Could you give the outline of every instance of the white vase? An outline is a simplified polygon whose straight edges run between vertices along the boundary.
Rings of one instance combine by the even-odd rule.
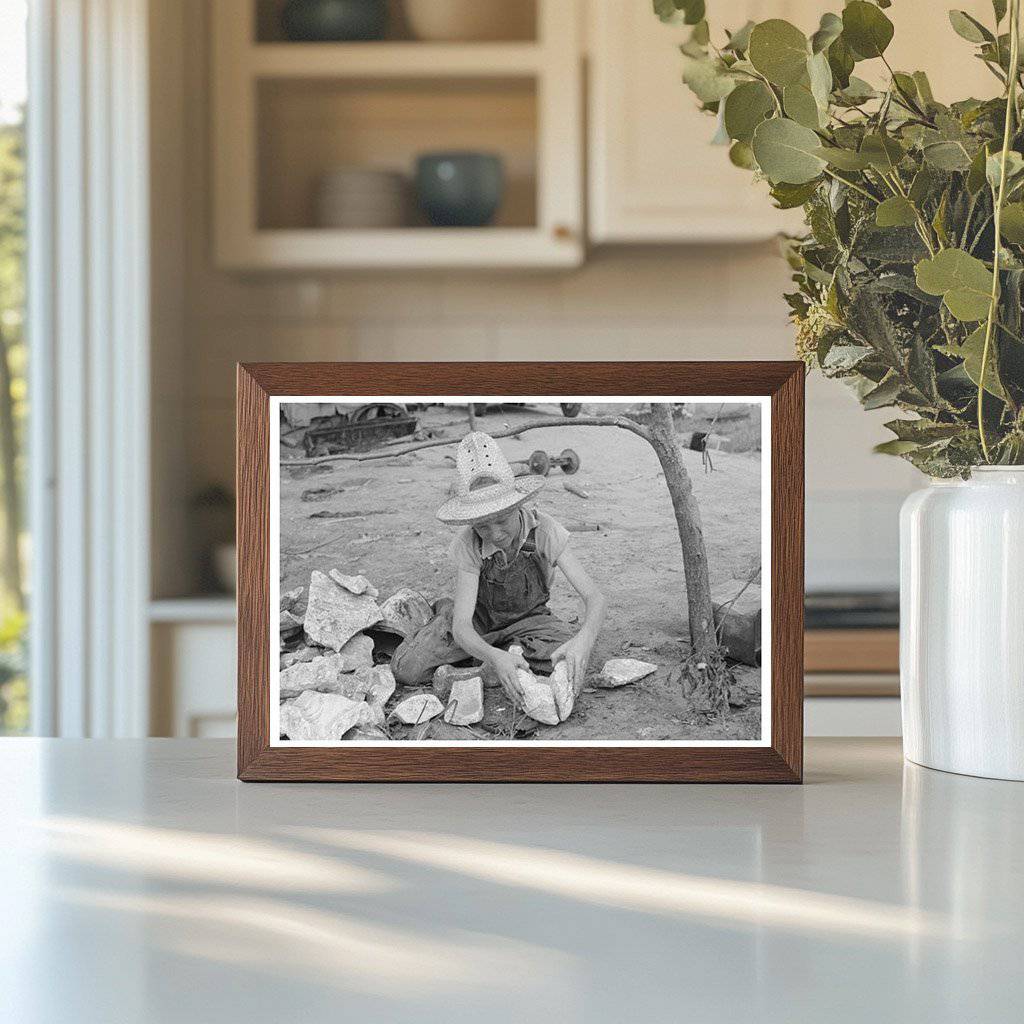
[[[938,480],[909,496],[901,511],[901,587],[900,666],[904,753],[909,760],[928,767],[963,774],[1024,781],[1024,467],[976,467],[970,480]]]

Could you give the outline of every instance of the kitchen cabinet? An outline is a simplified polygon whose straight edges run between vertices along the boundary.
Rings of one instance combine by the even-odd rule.
[[[725,147],[709,145],[716,129],[715,119],[701,112],[682,80],[678,46],[689,35],[689,27],[660,23],[648,3],[616,0],[591,0],[588,21],[588,121],[589,229],[592,242],[721,242],[763,239],[800,225],[799,210],[782,213],[771,206],[766,184],[753,182],[751,174],[730,164]],[[736,29],[746,21],[781,16],[802,25],[817,25],[819,4],[781,0],[744,0],[712,8],[710,16]]]
[[[583,259],[582,90],[579,0],[533,0],[533,38],[479,42],[424,42],[402,34],[372,42],[295,42],[282,38],[274,0],[220,0],[211,7],[214,254],[218,267],[233,269],[279,269],[375,267],[562,267],[577,265]],[[400,172],[409,193],[417,156],[424,152],[488,151],[501,156],[507,185],[495,221],[484,227],[432,227],[411,200],[400,226],[326,226],[317,218],[315,196],[327,176],[339,171]]]
[[[689,27],[661,24],[645,0],[591,0],[588,9],[588,177],[589,235],[594,243],[663,242],[697,243],[758,240],[802,228],[801,211],[778,211],[769,203],[766,184],[753,182],[751,174],[730,164],[725,148],[709,144],[716,128],[714,119],[699,111],[692,95],[682,83],[678,45],[688,37]],[[923,69],[929,74],[936,97],[941,100],[993,95],[998,84],[973,56],[971,45],[953,34],[944,9],[904,2],[886,10],[897,30],[888,57],[895,68]],[[788,19],[808,34],[816,28],[822,11],[843,7],[805,0],[739,0],[709,5],[714,32],[773,17]],[[993,19],[989,0],[973,0],[961,6],[988,24]],[[858,65],[858,75],[877,81],[886,71],[878,61]]]

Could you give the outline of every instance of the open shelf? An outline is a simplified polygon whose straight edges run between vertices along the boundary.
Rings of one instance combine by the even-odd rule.
[[[322,177],[336,168],[360,166],[399,172],[404,177],[408,194],[406,224],[399,230],[431,230],[412,195],[416,156],[430,151],[473,150],[498,153],[504,166],[505,182],[504,195],[491,227],[466,229],[464,235],[506,228],[535,228],[537,223],[536,85],[532,79],[435,80],[436,79],[274,79],[258,83],[257,122],[259,153],[257,166],[258,230],[332,230],[316,223],[314,198]],[[378,231],[361,231],[352,240],[361,246],[375,244]],[[452,228],[442,234],[454,241]]]
[[[259,78],[290,77],[434,77],[531,75],[540,71],[544,53],[536,44],[524,42],[467,44],[420,42],[326,43],[283,43],[250,46],[245,59],[252,75]]]
[[[504,19],[495,32],[495,23],[491,20],[488,26],[492,33],[507,41],[534,42],[538,36],[537,0],[505,0],[503,13]],[[286,0],[251,0],[253,17],[250,21],[252,40],[260,46],[287,41],[282,26],[282,13]],[[388,16],[385,42],[399,41],[419,43],[415,33],[415,19],[409,17],[406,8],[406,0],[388,0]],[[469,46],[486,46],[488,43],[465,43]],[[301,46],[313,46],[315,43],[297,43]],[[355,43],[356,46],[373,45],[368,43]]]
[[[312,43],[281,41],[278,0],[219,0],[213,8],[214,241],[217,264],[230,269],[381,267],[564,267],[583,261],[581,60],[575,0],[538,0],[531,4],[531,38],[498,42],[418,42],[396,21],[395,37],[378,42]],[[412,201],[406,216],[382,216],[375,223],[400,222],[401,228],[340,228],[319,223],[315,197],[325,176],[342,169],[361,168],[402,173],[412,199],[415,162],[422,153],[456,150],[499,154],[506,180],[499,210],[487,227],[432,228]],[[367,215],[349,221],[375,224]]]

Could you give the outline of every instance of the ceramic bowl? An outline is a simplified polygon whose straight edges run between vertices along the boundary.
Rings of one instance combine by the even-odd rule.
[[[529,0],[404,0],[404,9],[409,26],[416,38],[427,41],[477,41],[522,40],[534,38],[535,4]]]
[[[431,223],[436,226],[475,227],[487,225],[492,221],[502,200],[504,189],[504,169],[501,157],[495,154],[478,152],[441,152],[424,154],[418,158],[416,168],[416,191],[419,204]]]
[[[409,219],[409,184],[405,175],[393,171],[355,167],[335,169],[324,175],[320,181],[314,200],[316,225],[323,228],[395,228],[405,226]]]
[[[387,26],[387,0],[288,0],[281,12],[281,22],[285,37],[290,40],[307,42],[362,41],[378,40],[383,37]]]

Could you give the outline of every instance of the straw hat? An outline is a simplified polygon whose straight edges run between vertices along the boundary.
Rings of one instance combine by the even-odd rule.
[[[533,475],[517,479],[507,459],[493,438],[482,432],[471,432],[462,439],[456,454],[457,492],[439,508],[436,514],[438,519],[450,525],[466,525],[478,522],[517,507],[534,495],[546,483],[543,477]]]

